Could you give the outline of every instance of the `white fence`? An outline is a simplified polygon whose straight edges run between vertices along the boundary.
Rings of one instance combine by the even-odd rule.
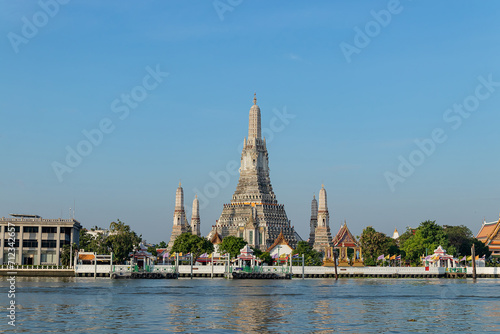
[[[343,275],[426,275],[444,275],[446,272],[446,268],[434,267],[424,268],[426,267],[337,267],[337,273]],[[303,271],[303,266],[295,266],[291,267],[283,266],[263,266],[258,268],[258,271],[264,273],[275,273],[290,272],[295,275],[331,275],[335,274],[335,267],[310,266],[305,266]],[[134,271],[134,266],[126,265],[96,265],[77,265],[75,269],[75,273],[91,273],[104,274],[113,273],[122,274],[129,273]],[[193,265],[192,269],[190,265],[178,265],[178,274],[191,274],[191,269],[194,275],[207,274],[224,274],[226,266],[222,265]],[[500,267],[477,267],[475,272],[479,275],[500,275]],[[150,267],[150,272],[159,273],[175,273],[175,266],[171,265],[156,265]],[[472,274],[472,268],[468,266],[467,271],[468,276]],[[231,271],[237,267],[232,266]]]

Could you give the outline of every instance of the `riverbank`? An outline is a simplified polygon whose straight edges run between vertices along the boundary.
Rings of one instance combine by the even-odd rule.
[[[472,278],[472,268],[448,268],[402,267],[337,267],[337,278]],[[30,268],[0,269],[0,276],[12,276],[10,275],[33,277],[110,277],[114,274],[115,278],[130,278],[135,269],[124,265],[101,265],[95,266],[87,265],[81,266],[77,264],[76,269],[67,268],[40,268],[36,269]],[[177,278],[216,278],[231,277],[233,266],[229,270],[224,266],[218,265],[212,266],[208,265],[194,266],[184,265],[176,266],[158,265],[150,268],[150,273],[157,273],[150,278],[162,278],[161,274],[167,278],[169,273],[176,273]],[[307,267],[297,266],[289,267],[283,266],[281,267],[255,267],[252,272],[261,273],[276,273],[291,274],[293,278],[335,278],[335,267]],[[479,267],[475,269],[477,278],[500,278],[500,267]]]

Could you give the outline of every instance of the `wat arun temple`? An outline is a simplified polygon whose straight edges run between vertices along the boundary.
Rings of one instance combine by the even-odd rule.
[[[239,181],[236,189],[229,204],[224,204],[222,214],[210,234],[213,235],[216,231],[223,238],[227,236],[233,236],[242,237],[250,246],[264,250],[271,246],[281,232],[291,246],[295,247],[300,238],[291,225],[285,211],[284,205],[278,203],[272,187],[269,172],[269,158],[266,146],[266,142],[261,133],[261,112],[254,95],[254,103],[250,109],[249,118],[248,138],[244,138]]]
[[[283,204],[279,204],[273,191],[269,173],[269,159],[265,138],[262,138],[261,125],[261,112],[254,94],[253,106],[250,108],[248,138],[244,138],[243,150],[241,156],[240,176],[238,184],[230,202],[223,205],[223,209],[220,217],[208,235],[209,240],[215,236],[222,238],[229,236],[242,237],[251,247],[258,248],[264,251],[274,243],[280,235],[294,248],[301,239],[295,231],[288,218]],[[172,233],[169,244],[170,249],[176,238],[182,233],[190,231],[199,235],[199,214],[198,209],[199,205],[197,198],[193,203],[193,214],[195,222],[192,218],[191,227],[188,223],[184,210],[183,190],[180,183],[176,193],[176,201]]]
[[[298,241],[303,241],[295,230],[287,216],[284,205],[279,203],[273,190],[270,179],[269,160],[265,138],[262,138],[261,125],[261,112],[254,94],[253,104],[249,112],[249,120],[248,137],[243,140],[239,180],[235,191],[229,203],[223,205],[222,213],[207,237],[210,240],[220,240],[228,236],[242,237],[251,247],[264,251],[268,250],[279,241],[285,243],[292,248],[296,248]],[[319,198],[319,205],[314,197],[311,206],[311,215],[309,244],[317,250],[322,252],[326,249],[348,240],[333,240],[330,230],[326,191],[322,185]],[[197,198],[194,198],[191,225],[187,220],[184,208],[184,197],[182,188],[180,183],[177,190],[172,233],[168,247],[170,250],[176,238],[182,233],[189,232],[200,235],[199,203]]]

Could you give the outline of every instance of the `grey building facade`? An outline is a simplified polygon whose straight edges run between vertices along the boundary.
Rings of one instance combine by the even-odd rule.
[[[0,243],[1,264],[8,264],[9,258],[9,249],[15,248],[15,264],[22,265],[60,265],[62,249],[65,245],[73,243],[79,245],[79,232],[82,227],[80,223],[74,219],[44,219],[37,215],[30,215],[12,214],[7,218],[4,217],[0,218],[0,232],[2,236]],[[12,237],[12,232],[14,232],[14,238],[8,239]],[[12,255],[10,260],[13,260]]]

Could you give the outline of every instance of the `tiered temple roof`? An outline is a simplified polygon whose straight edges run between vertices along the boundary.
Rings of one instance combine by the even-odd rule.
[[[346,222],[344,222],[336,236],[333,241],[334,247],[339,247],[343,246],[348,247],[359,247],[358,241],[356,239],[351,233],[348,228]]]
[[[488,223],[484,222],[481,228],[476,237],[477,239],[481,241],[487,246],[494,256],[500,256],[500,219],[497,221]]]

